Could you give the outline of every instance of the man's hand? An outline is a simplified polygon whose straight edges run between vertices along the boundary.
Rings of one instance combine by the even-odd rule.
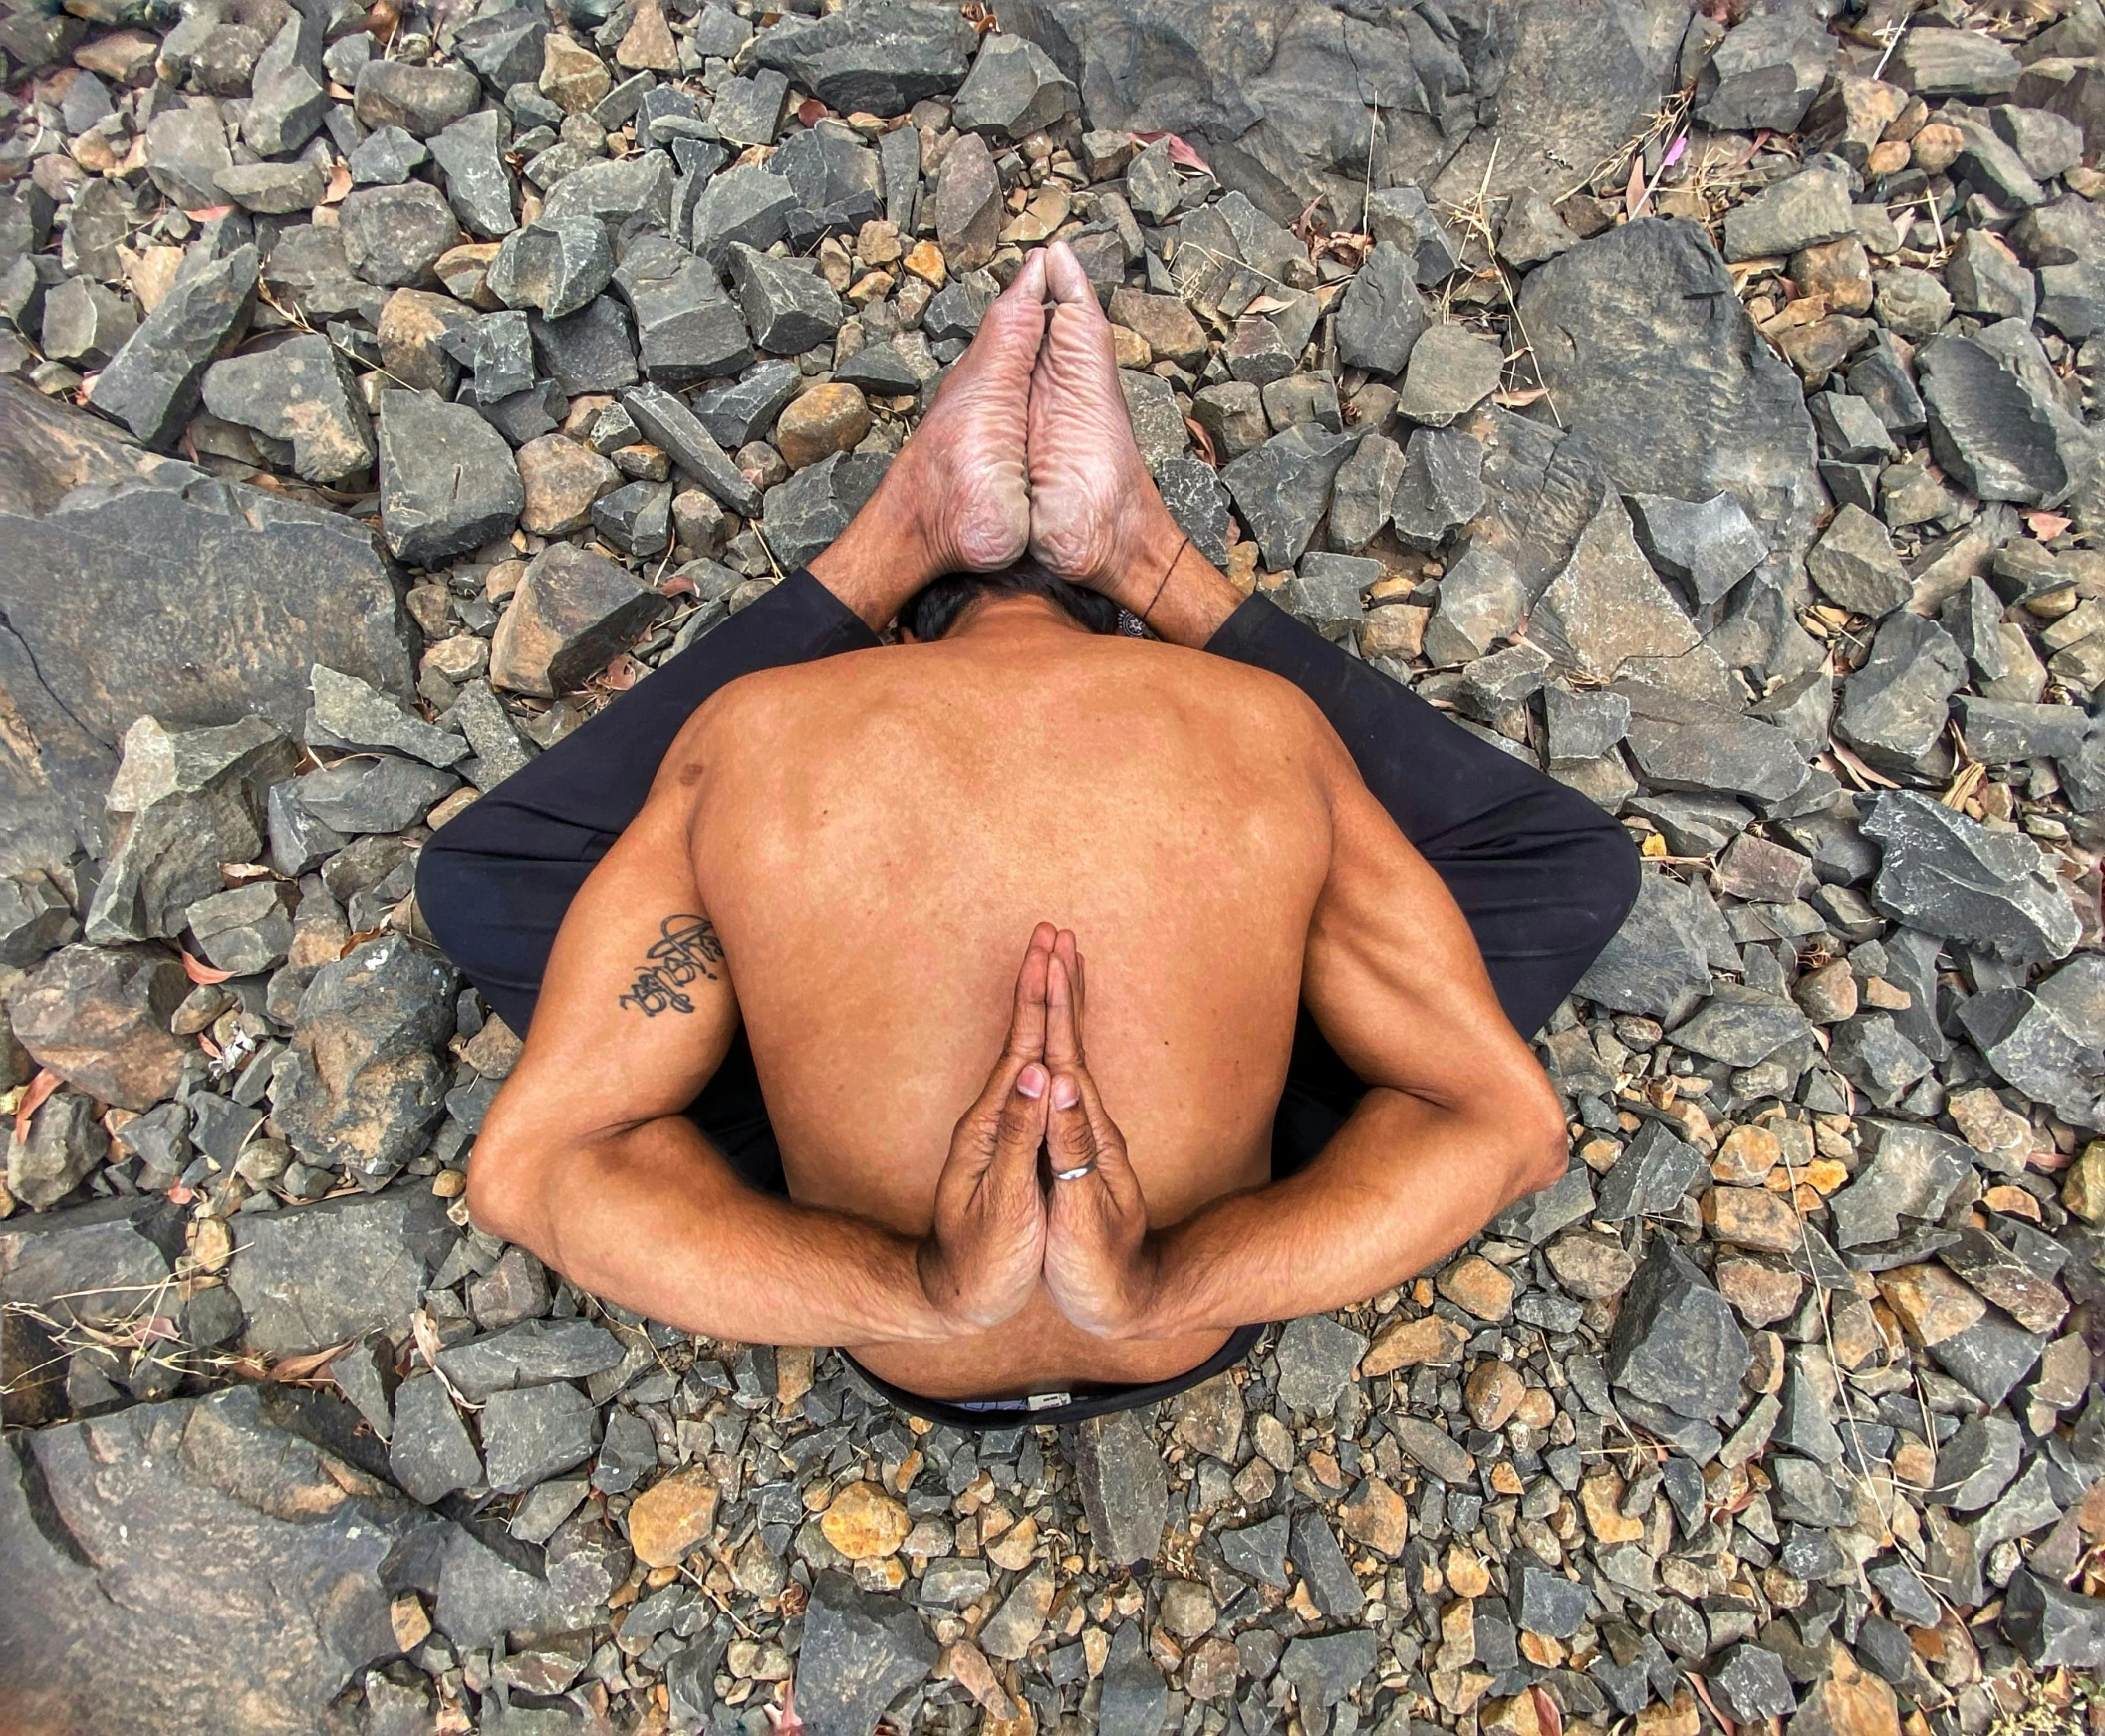
[[[1124,1137],[1105,1110],[1081,1050],[1084,971],[1071,932],[1061,931],[1049,967],[1045,1059],[1051,1075],[1051,1099],[1046,1141],[1053,1181],[1044,1252],[1044,1274],[1048,1290],[1066,1318],[1092,1335],[1118,1337],[1134,1332],[1149,1314],[1155,1294],[1156,1270],[1143,1193],[1129,1162]]]
[[[1045,1259],[1046,1213],[1038,1176],[1039,1153],[1046,1133],[1049,1077],[1045,1064],[1048,980],[1056,934],[1051,924],[1037,926],[1019,973],[1009,1037],[983,1092],[958,1122],[936,1192],[933,1224],[917,1257],[921,1283],[931,1305],[960,1332],[983,1330],[1016,1315],[1035,1289]]]

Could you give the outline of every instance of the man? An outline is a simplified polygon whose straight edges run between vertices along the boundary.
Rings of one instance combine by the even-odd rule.
[[[1463,731],[1258,599],[1244,601],[1170,520],[1132,440],[1104,317],[1073,253],[1060,243],[1029,257],[862,513],[834,546],[435,836],[418,872],[425,920],[527,1045],[484,1125],[469,1172],[473,1216],[593,1291],[674,1325],[730,1340],[842,1345],[899,1403],[942,1421],[1070,1417],[1162,1396],[1240,1356],[1261,1322],[1357,1302],[1425,1268],[1566,1165],[1560,1106],[1524,1043],[1620,922],[1635,892],[1635,853],[1592,804]],[[1132,611],[1163,643],[1114,634],[1114,605]]]

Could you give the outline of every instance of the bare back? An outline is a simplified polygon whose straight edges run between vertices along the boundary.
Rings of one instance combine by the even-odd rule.
[[[1020,950],[1039,920],[1074,929],[1087,964],[1089,1062],[1129,1144],[1153,1224],[1174,1223],[1214,1198],[1268,1179],[1270,1127],[1291,1046],[1310,919],[1331,859],[1331,813],[1306,745],[1321,722],[1299,693],[1270,675],[1194,651],[1043,628],[868,651],[746,677],[704,708],[666,769],[694,791],[695,880],[719,933],[795,1198],[923,1234],[958,1108],[976,1096],[1003,1042]],[[1218,1338],[1106,1344],[1069,1325],[1041,1290],[1021,1318],[962,1343],[855,1347],[876,1373],[932,1396],[981,1396],[1072,1382],[1156,1379],[1185,1370],[1217,1348]]]

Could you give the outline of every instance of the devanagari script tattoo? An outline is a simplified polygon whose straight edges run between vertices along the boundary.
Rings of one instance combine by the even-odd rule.
[[[652,945],[628,992],[619,997],[618,1006],[638,1009],[650,1018],[667,1010],[683,1014],[694,1011],[694,1002],[684,990],[698,979],[717,980],[717,972],[709,967],[723,962],[723,947],[710,919],[704,914],[679,914],[664,919],[660,925],[661,939]]]

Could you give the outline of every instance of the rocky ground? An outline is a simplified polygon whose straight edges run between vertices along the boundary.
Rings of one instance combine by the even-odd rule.
[[[12,1134],[1,1201],[0,1724],[107,1731],[923,1731],[1554,1736],[1570,1725],[1659,1736],[1968,1736],[2080,1722],[2105,1646],[2101,1269],[2105,789],[2105,443],[2092,423],[2105,314],[2105,14],[2094,1],[1541,0],[1028,0],[984,6],[595,0],[361,8],[348,0],[79,0],[0,16],[0,1033]],[[1571,1111],[1572,1169],[1435,1273],[1352,1312],[1285,1324],[1247,1364],[1162,1408],[1072,1430],[928,1431],[868,1396],[832,1355],[706,1343],[601,1305],[465,1223],[464,1165],[518,1042],[426,943],[410,888],[429,832],[828,542],[867,493],[1025,246],[1065,234],[1107,297],[1138,434],[1171,506],[1210,557],[1480,733],[1619,813],[1650,861],[1638,908],[1540,1044]]]

